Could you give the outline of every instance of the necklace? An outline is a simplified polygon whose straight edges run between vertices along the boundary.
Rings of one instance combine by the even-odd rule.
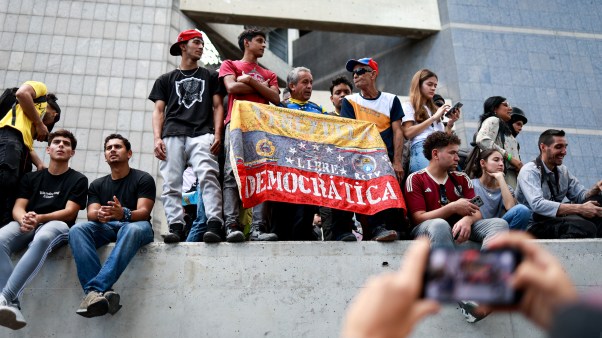
[[[179,67],[177,68],[181,74],[185,77],[190,77],[196,74],[200,68],[201,67],[197,67],[195,71],[192,74],[188,75],[184,74],[180,68]]]

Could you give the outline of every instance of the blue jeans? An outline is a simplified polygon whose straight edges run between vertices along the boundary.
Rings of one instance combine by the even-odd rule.
[[[197,212],[196,217],[192,224],[190,231],[186,240],[186,242],[202,242],[204,233],[207,231],[207,218],[206,216],[202,198],[202,194],[200,188],[200,184],[197,184],[196,191],[198,195],[197,202]]]
[[[23,292],[28,283],[33,279],[41,268],[50,252],[59,247],[66,244],[69,228],[65,222],[59,221],[51,221],[37,227],[35,231],[25,232],[21,232],[19,223],[15,221],[9,223],[0,229],[0,288],[2,288],[2,294],[9,302],[16,302]],[[26,248],[27,249],[17,264],[13,267],[10,255]]]
[[[94,221],[89,221],[74,225],[69,232],[69,242],[77,268],[78,277],[85,293],[92,291],[104,292],[112,289],[113,285],[118,279],[136,253],[139,248],[153,241],[153,232],[151,224],[147,221],[127,222],[112,221],[105,223]],[[96,249],[116,240],[115,246],[102,267]]]
[[[517,204],[509,210],[504,214],[502,218],[508,222],[510,230],[525,230],[529,224],[532,213],[527,207],[521,204]]]
[[[411,232],[411,237],[416,238],[422,236],[427,236],[431,242],[431,247],[438,247],[455,248],[455,242],[452,233],[452,226],[446,220],[439,218],[435,218],[423,222],[414,227]],[[477,221],[472,225],[469,240],[482,243],[482,248],[486,248],[488,243],[496,234],[508,231],[508,223],[504,220],[500,218],[493,218],[489,219],[482,219]]]
[[[411,173],[418,171],[425,168],[429,165],[429,161],[426,158],[423,153],[423,147],[424,141],[420,141],[412,145],[410,149],[410,158],[409,169]]]

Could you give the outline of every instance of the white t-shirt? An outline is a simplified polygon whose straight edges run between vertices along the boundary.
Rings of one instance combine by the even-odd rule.
[[[411,141],[411,146],[421,141],[423,141],[431,134],[436,131],[445,131],[444,124],[440,121],[437,122],[430,125],[420,133],[415,136]],[[410,102],[402,102],[402,108],[405,115],[402,120],[402,124],[408,121],[415,121],[414,117],[415,113],[414,109]],[[427,106],[425,106],[426,110],[429,115],[429,117],[433,115]]]

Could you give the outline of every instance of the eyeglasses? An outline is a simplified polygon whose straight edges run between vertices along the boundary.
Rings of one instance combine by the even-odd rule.
[[[511,107],[510,106],[508,102],[502,102],[501,105],[503,105],[507,107]]]
[[[449,202],[449,200],[446,195],[446,190],[444,185],[443,184],[439,184],[439,188],[440,202],[441,206],[444,206],[448,204]]]
[[[354,70],[353,69],[352,73],[358,76],[361,76],[365,74],[365,73],[369,73],[373,71],[366,68],[359,68]]]

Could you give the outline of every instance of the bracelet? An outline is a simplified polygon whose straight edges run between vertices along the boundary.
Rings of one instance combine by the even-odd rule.
[[[120,220],[123,222],[130,222],[132,214],[132,212],[129,208],[125,207],[122,207],[123,211],[123,218]]]
[[[507,160],[510,162],[512,160],[512,156],[509,152],[507,155]]]

